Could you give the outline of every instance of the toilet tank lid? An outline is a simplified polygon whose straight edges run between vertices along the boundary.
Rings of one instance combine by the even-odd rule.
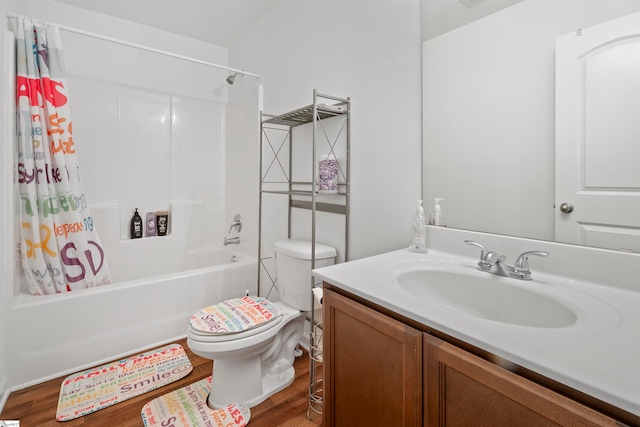
[[[274,242],[274,251],[285,255],[300,259],[311,260],[311,242],[307,240],[297,239],[288,239]],[[316,259],[323,259],[335,257],[337,253],[335,248],[315,242],[315,255]]]

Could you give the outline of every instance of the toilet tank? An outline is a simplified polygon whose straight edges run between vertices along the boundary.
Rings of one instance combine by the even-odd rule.
[[[274,243],[275,262],[278,287],[281,299],[285,304],[302,311],[308,311],[312,309],[311,275],[311,241],[296,239],[279,240]],[[315,243],[315,269],[334,264],[337,252],[335,248],[319,243]],[[316,284],[322,283],[318,279]]]

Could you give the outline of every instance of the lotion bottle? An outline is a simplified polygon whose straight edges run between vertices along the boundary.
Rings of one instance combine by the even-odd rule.
[[[413,232],[411,244],[410,248],[413,252],[422,253],[427,253],[427,246],[426,225],[422,203],[422,200],[418,200],[417,203],[416,213],[415,214],[413,224]]]
[[[446,227],[444,215],[441,211],[440,201],[445,200],[442,198],[434,198],[434,205],[432,213],[430,215],[429,221],[429,225]]]

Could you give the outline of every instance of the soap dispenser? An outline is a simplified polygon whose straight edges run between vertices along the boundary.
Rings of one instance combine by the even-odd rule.
[[[415,214],[413,224],[413,232],[411,244],[410,249],[414,252],[423,253],[427,253],[427,240],[425,222],[424,212],[422,204],[422,200],[418,200],[417,203],[416,213]]]
[[[440,201],[446,200],[442,198],[434,198],[434,206],[429,218],[429,225],[446,227],[444,216],[441,211]]]

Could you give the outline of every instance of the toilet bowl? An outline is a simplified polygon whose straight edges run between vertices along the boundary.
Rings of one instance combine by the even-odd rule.
[[[289,386],[295,378],[293,363],[295,359],[295,350],[302,337],[306,313],[312,307],[311,276],[311,241],[289,239],[274,243],[276,270],[281,301],[272,302],[260,297],[250,296],[229,300],[203,309],[192,316],[187,333],[187,345],[196,355],[213,360],[211,391],[207,401],[210,408],[219,409],[233,403],[243,403],[251,407],[258,405],[275,393]],[[334,264],[336,249],[315,243],[316,267]]]

